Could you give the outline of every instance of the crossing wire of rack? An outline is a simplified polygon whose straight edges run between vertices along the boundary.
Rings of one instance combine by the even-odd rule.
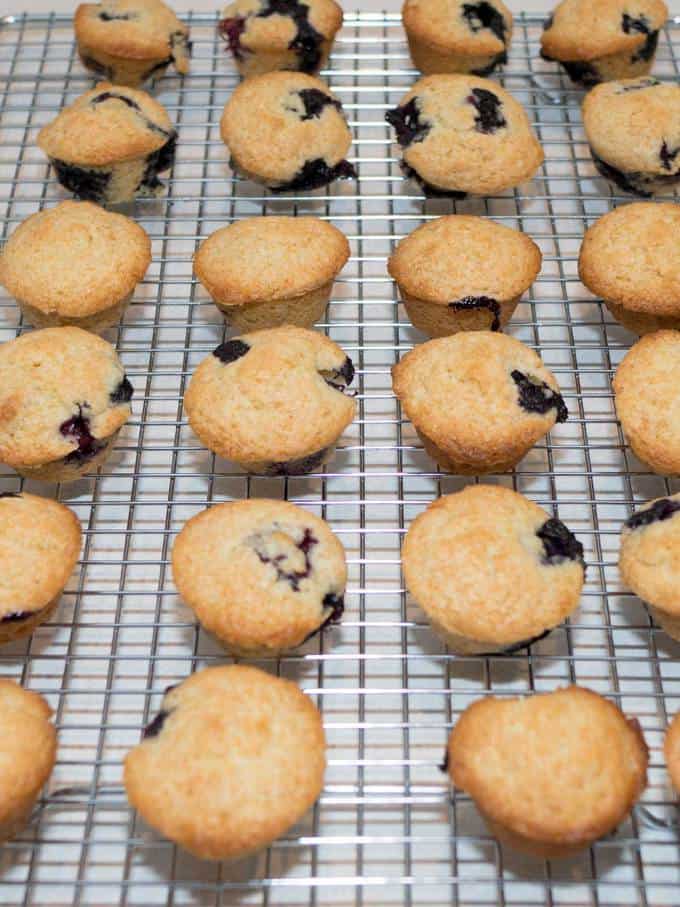
[[[680,706],[680,648],[653,626],[642,604],[621,587],[616,566],[620,526],[637,504],[680,487],[652,474],[630,454],[614,414],[611,375],[633,340],[578,281],[576,258],[583,231],[599,215],[624,201],[593,170],[580,119],[580,94],[539,56],[540,17],[517,16],[510,62],[498,78],[525,104],[546,152],[546,162],[532,184],[494,198],[456,202],[425,199],[402,177],[384,114],[415,81],[398,15],[347,14],[326,78],[343,103],[353,128],[359,180],[297,197],[276,197],[232,176],[219,134],[220,111],[238,80],[215,30],[216,15],[188,15],[194,42],[192,73],[184,81],[169,75],[153,87],[179,127],[178,158],[165,196],[129,209],[153,237],[154,263],[119,328],[110,332],[136,390],[132,418],[102,474],[70,486],[24,486],[67,502],[81,518],[86,539],[81,560],[56,617],[26,641],[2,648],[0,672],[45,695],[54,709],[60,743],[58,766],[28,829],[1,850],[0,904],[7,905],[463,905],[677,905],[680,900],[680,856],[676,806],[663,769],[662,735],[669,718]],[[481,214],[528,232],[544,254],[543,272],[515,315],[509,332],[539,350],[561,384],[572,414],[509,475],[487,478],[520,490],[565,521],[584,543],[589,567],[581,608],[571,620],[526,652],[507,657],[453,657],[441,646],[404,590],[399,547],[409,523],[436,496],[462,488],[463,480],[437,472],[391,393],[390,366],[422,338],[408,323],[384,266],[395,241],[428,219],[452,211]],[[346,547],[351,574],[344,622],[285,658],[261,663],[265,669],[297,681],[322,709],[329,746],[325,789],[314,811],[265,853],[233,865],[199,863],[150,831],[127,806],[121,784],[121,761],[157,708],[164,688],[203,666],[226,661],[216,644],[200,631],[172,585],[169,557],[174,537],[188,518],[210,503],[250,496],[286,497],[327,519]],[[200,240],[231,220],[266,213],[315,214],[336,223],[349,237],[353,256],[338,282],[322,329],[343,346],[358,368],[358,415],[326,471],[306,478],[251,478],[205,451],[187,426],[181,398],[194,368],[224,337],[223,319],[192,276],[192,255]],[[640,719],[652,754],[648,790],[630,820],[579,857],[553,864],[518,858],[490,838],[467,796],[450,792],[439,768],[448,732],[464,708],[478,697],[547,691],[573,681],[594,688]],[[0,199],[4,240],[25,216],[64,197],[35,144],[37,130],[92,83],[77,59],[69,16],[26,16],[4,18],[0,30]],[[680,76],[680,19],[662,31],[655,73],[668,80]],[[0,297],[0,340],[7,340],[26,329],[11,298]],[[18,490],[21,480],[3,470],[0,491]]]

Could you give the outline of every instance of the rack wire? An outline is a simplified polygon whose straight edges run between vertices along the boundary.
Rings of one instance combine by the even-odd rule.
[[[649,472],[628,450],[614,414],[610,377],[633,339],[578,282],[576,259],[583,230],[607,209],[627,201],[595,174],[581,125],[578,93],[538,54],[541,18],[518,15],[509,64],[498,78],[526,105],[546,152],[546,162],[531,185],[486,200],[426,200],[402,177],[384,114],[415,80],[397,15],[348,13],[326,77],[343,102],[353,128],[359,180],[294,198],[274,196],[232,175],[218,129],[220,111],[238,79],[215,32],[216,16],[188,14],[194,42],[192,73],[183,81],[169,74],[153,87],[179,127],[178,156],[165,198],[137,202],[130,210],[153,238],[154,263],[120,326],[110,332],[136,390],[131,418],[102,474],[67,486],[23,485],[68,503],[82,520],[86,545],[57,616],[26,641],[2,648],[0,672],[45,695],[55,710],[60,743],[58,764],[31,826],[0,851],[0,905],[382,905],[677,905],[680,900],[680,865],[676,805],[663,769],[662,736],[669,717],[680,707],[680,648],[652,624],[642,604],[621,587],[616,567],[620,525],[636,504],[680,487]],[[402,585],[399,545],[412,518],[436,497],[463,487],[463,479],[438,473],[391,393],[390,366],[422,337],[408,324],[384,265],[395,241],[429,218],[453,211],[480,214],[527,231],[544,251],[544,270],[513,318],[510,332],[538,350],[561,383],[572,414],[509,475],[485,479],[512,486],[562,518],[584,542],[589,569],[581,607],[572,619],[529,650],[509,657],[453,657],[435,639]],[[329,764],[322,798],[307,818],[265,853],[233,865],[200,863],[150,831],[128,807],[120,784],[122,758],[157,707],[164,687],[225,656],[198,628],[173,588],[168,561],[174,537],[188,518],[212,502],[251,496],[281,496],[326,518],[347,548],[351,576],[344,622],[289,656],[260,665],[298,682],[320,704],[329,743]],[[336,286],[323,329],[349,353],[358,369],[358,414],[331,465],[311,478],[251,478],[205,451],[187,426],[181,399],[192,369],[225,336],[221,316],[192,277],[191,257],[200,240],[237,217],[284,212],[321,215],[344,230],[352,245],[352,257]],[[463,708],[481,696],[546,691],[570,681],[594,688],[640,719],[651,751],[650,783],[642,804],[617,832],[575,859],[551,863],[520,859],[490,839],[468,797],[450,791],[438,768],[448,733]],[[92,83],[76,58],[69,16],[23,16],[2,19],[0,30],[0,205],[3,241],[24,217],[64,197],[34,142],[38,129]],[[680,76],[680,18],[663,30],[655,72],[664,79]],[[0,341],[26,330],[11,299],[1,296]],[[18,490],[21,480],[2,469],[0,491]]]

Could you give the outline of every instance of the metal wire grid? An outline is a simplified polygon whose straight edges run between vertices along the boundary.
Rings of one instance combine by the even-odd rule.
[[[383,116],[414,80],[397,15],[348,14],[327,75],[350,117],[360,181],[292,199],[272,196],[232,176],[216,124],[237,78],[215,33],[213,16],[189,15],[195,49],[191,76],[181,81],[169,75],[154,87],[180,128],[178,156],[166,198],[139,203],[131,211],[153,237],[154,263],[119,329],[110,332],[136,389],[133,416],[102,474],[71,486],[24,486],[65,500],[81,518],[86,539],[82,559],[55,620],[0,653],[1,672],[46,695],[55,710],[60,739],[59,761],[38,815],[22,836],[1,850],[0,904],[23,905],[346,905],[678,905],[680,854],[676,833],[663,825],[677,816],[660,754],[663,729],[680,704],[680,649],[650,623],[642,604],[621,588],[616,568],[619,526],[636,503],[680,488],[649,473],[628,451],[614,415],[610,378],[632,339],[578,283],[576,257],[583,230],[600,214],[622,201],[594,172],[582,131],[577,93],[538,54],[539,17],[518,16],[510,62],[500,78],[527,107],[546,150],[546,163],[530,187],[482,201],[426,201],[402,178]],[[509,658],[451,657],[436,640],[402,587],[399,544],[411,519],[434,497],[463,487],[460,479],[438,473],[391,395],[389,367],[421,337],[408,323],[385,272],[385,260],[395,241],[425,220],[453,210],[490,216],[532,234],[545,254],[542,274],[513,319],[511,333],[539,349],[565,391],[572,418],[526,458],[512,476],[490,477],[532,497],[565,520],[585,544],[589,570],[581,609],[568,624],[524,654]],[[351,569],[345,621],[295,654],[262,666],[299,682],[322,708],[329,744],[329,766],[322,800],[302,824],[259,856],[232,866],[200,863],[151,833],[128,808],[120,785],[120,761],[156,709],[163,689],[199,667],[225,659],[176,596],[168,567],[172,540],[185,521],[209,502],[248,496],[286,497],[327,518],[346,546]],[[353,249],[322,326],[353,357],[358,371],[358,415],[328,470],[307,479],[252,479],[203,450],[185,423],[182,394],[195,365],[224,337],[222,319],[191,275],[191,255],[200,240],[232,219],[273,212],[320,215],[346,231]],[[653,758],[644,806],[612,836],[578,858],[554,864],[518,859],[491,840],[466,796],[450,794],[438,768],[448,731],[462,710],[481,695],[548,690],[572,680],[599,690],[641,720]],[[0,32],[0,191],[4,239],[26,215],[63,197],[34,142],[38,128],[92,83],[75,57],[69,17],[7,17]],[[656,71],[664,78],[678,78],[678,21],[662,35]],[[12,300],[2,296],[1,340],[25,330]],[[1,490],[20,488],[17,477],[2,471]]]

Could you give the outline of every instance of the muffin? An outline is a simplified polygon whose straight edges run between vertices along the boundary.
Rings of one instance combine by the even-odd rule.
[[[562,0],[545,23],[541,41],[541,56],[546,60],[559,62],[574,83],[589,87],[608,80],[634,78],[648,73],[652,66],[657,47],[659,30],[668,18],[668,10],[663,0],[586,0]]]
[[[467,195],[491,195],[519,185],[532,177],[543,161],[543,151],[532,130],[526,113],[520,103],[499,85],[489,80],[472,76],[447,74],[427,76],[416,83],[396,107],[386,112],[386,119],[395,129],[397,141],[403,150],[402,171],[422,187],[426,195],[463,198]]]
[[[676,792],[680,792],[680,714],[676,714],[671,723],[665,735],[664,748],[664,754],[668,771],[671,779],[672,784]]]
[[[353,140],[341,105],[322,81],[304,73],[270,72],[246,80],[237,87],[226,105],[221,120],[221,135],[231,154],[231,166],[245,177],[266,186],[276,192],[311,190],[325,186],[336,180],[357,177],[354,168],[345,158]]]
[[[295,684],[252,667],[235,665],[206,668],[166,691],[160,712],[144,732],[142,741],[125,757],[124,782],[130,803],[153,828],[194,855],[205,860],[234,860],[262,849],[293,826],[317,800],[323,787],[326,746],[321,717],[313,703]]]
[[[511,470],[556,423],[566,421],[568,412],[555,378],[544,366],[539,356],[519,341],[506,335],[487,332],[462,332],[452,336],[432,340],[418,346],[404,356],[392,369],[393,388],[407,417],[411,420],[427,452],[445,471],[462,474],[484,474]]]
[[[162,76],[169,65],[174,65],[178,73],[184,75],[189,72],[191,48],[188,28],[162,0],[103,0],[103,2],[82,4],[77,7],[74,19],[74,29],[79,56],[84,66],[98,76],[118,85],[137,87],[148,79]]]
[[[194,272],[211,296],[231,327],[243,331],[277,327],[286,324],[309,328],[322,318],[331,295],[334,280],[345,265],[350,253],[349,244],[344,234],[330,224],[315,217],[287,217],[261,216],[236,222],[215,232],[201,244],[194,258]]]
[[[680,217],[679,205],[638,202],[622,206],[602,216],[586,231],[579,256],[579,277],[589,290],[602,298],[614,317],[629,330],[642,334],[662,329],[680,329]]]
[[[650,612],[657,622],[673,639],[680,640],[680,519],[676,518],[680,511],[680,493],[670,497],[654,500],[633,514],[625,523],[622,530],[619,566],[623,582],[648,605]]]
[[[28,636],[53,615],[65,586],[78,560],[81,542],[80,522],[70,509],[58,502],[25,493],[0,493],[0,644]]]
[[[447,767],[452,783],[470,795],[492,833],[501,843],[532,856],[548,859],[571,856],[614,830],[628,815],[646,786],[648,752],[639,723],[626,717],[617,706],[591,690],[573,686],[550,693],[523,698],[487,697],[466,708],[450,735],[447,752]]]
[[[585,98],[582,111],[584,126],[595,166],[602,175],[624,191],[644,197],[649,197],[656,193],[669,191],[680,182],[680,83],[662,83],[650,78],[629,81],[611,82],[595,87]]]
[[[95,335],[76,327],[58,327],[25,334],[0,346],[0,462],[11,467],[24,477],[54,482],[74,480],[97,470],[109,456],[118,433],[131,414],[130,401],[133,390],[113,347]]]
[[[143,278],[151,262],[151,242],[145,231],[131,219],[105,210],[89,202],[64,201],[55,207],[37,212],[21,223],[8,240],[0,257],[0,282],[16,299],[25,318],[36,327],[71,325],[98,332],[118,323],[137,285]]]
[[[324,335],[293,326],[284,326],[247,334],[222,344],[198,366],[185,394],[184,403],[190,425],[200,440],[209,450],[237,463],[249,473],[273,476],[303,475],[319,469],[333,456],[338,438],[354,417],[356,405],[348,390],[354,376],[353,364],[341,348]]]
[[[302,508],[281,500],[253,499],[216,505],[192,518],[179,533],[172,552],[173,577],[180,596],[195,613],[202,626],[218,638],[230,654],[246,657],[274,656],[299,646],[329,623],[339,621],[344,609],[344,594],[347,576],[344,549],[325,522]]]
[[[425,75],[441,73],[468,73],[480,76],[489,75],[499,64],[506,63],[513,27],[512,13],[501,0],[490,2],[462,2],[458,0],[406,0],[402,9],[402,21],[407,37],[411,56],[416,67]]]
[[[49,159],[61,184],[80,198],[106,205],[118,204],[131,201],[136,197],[157,196],[164,188],[157,175],[173,166],[177,135],[164,108],[144,92],[103,82],[81,96],[70,106],[62,110],[54,120],[39,131],[37,144]]]
[[[476,485],[435,500],[412,522],[403,543],[402,564],[407,589],[424,611],[432,627],[453,653],[465,655],[519,651],[544,637],[574,611],[578,604],[584,580],[583,547],[565,525],[523,496],[502,486]]]
[[[680,397],[677,390],[680,385],[680,333],[666,330],[645,335],[628,352],[619,366],[613,380],[616,412],[627,440],[634,454],[656,473],[663,475],[680,475]]]
[[[432,337],[441,337],[462,331],[501,330],[509,321],[522,295],[534,281],[541,267],[542,256],[539,248],[527,235],[484,218],[458,215],[450,215],[427,222],[399,242],[388,262],[388,271],[398,284],[402,300],[413,325]]]
[[[334,39],[343,22],[343,9],[333,0],[308,0],[304,3],[297,0],[235,0],[223,10],[218,26],[219,33],[226,42],[241,75],[247,77],[278,70],[298,71],[313,75],[326,66]]]
[[[56,759],[57,738],[54,726],[51,722],[51,710],[44,698],[38,694],[24,689],[12,681],[2,677],[0,681],[0,759],[3,767],[2,776],[3,789],[0,793],[0,842],[6,842],[19,833],[28,822],[41,790],[51,775]]]

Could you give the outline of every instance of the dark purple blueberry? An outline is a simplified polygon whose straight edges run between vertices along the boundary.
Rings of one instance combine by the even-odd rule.
[[[471,70],[471,74],[483,77],[490,75],[496,68],[499,65],[507,63],[507,52],[503,51],[493,57],[487,66],[477,69]]]
[[[585,87],[592,87],[600,83],[601,78],[596,68],[593,64],[581,61],[559,61],[549,55],[542,50],[540,56],[545,60],[549,62],[557,62],[562,66],[573,83]]]
[[[554,15],[550,14],[543,22],[543,31],[546,31],[553,27],[554,21]]]
[[[113,14],[102,10],[98,15],[99,19],[106,22],[115,21],[129,21],[138,18],[138,13],[133,12]]]
[[[233,339],[225,342],[220,345],[213,351],[213,355],[223,363],[228,364],[235,361],[248,353],[250,346],[239,339]]]
[[[302,458],[281,462],[274,462],[270,464],[266,470],[265,474],[270,477],[281,476],[291,476],[289,477],[302,476],[314,472],[321,467],[328,454],[328,447]]]
[[[142,75],[142,82],[153,78],[158,73],[163,71],[174,62],[174,56],[171,55],[163,60],[162,60],[155,64]]]
[[[493,5],[487,2],[480,2],[476,3],[463,3],[462,16],[467,22],[470,29],[476,33],[483,29],[489,29],[501,41],[505,44],[506,25],[502,15]]]
[[[465,311],[482,308],[487,309],[491,312],[492,318],[490,329],[495,332],[500,330],[500,304],[495,300],[489,297],[483,296],[478,297],[468,296],[454,302],[448,304],[455,311]]]
[[[648,88],[654,87],[661,84],[657,79],[651,77],[639,81],[638,83],[630,85],[624,85],[617,88],[615,92],[618,95],[624,94],[641,90]]]
[[[0,498],[20,498],[22,497],[21,493],[15,492],[0,492]]]
[[[305,162],[302,168],[290,182],[274,186],[270,186],[271,190],[276,193],[292,191],[312,190],[326,186],[338,179],[357,179],[357,174],[353,165],[346,160],[341,160],[338,164],[330,166],[321,158],[316,158]]]
[[[667,142],[664,140],[661,147],[660,154],[660,158],[664,169],[671,171],[673,168],[673,164],[676,158],[680,153],[680,145],[672,151],[668,148]]]
[[[255,15],[260,18],[265,18],[277,14],[291,18],[296,26],[296,34],[288,46],[291,50],[295,51],[298,57],[298,67],[301,72],[312,73],[318,69],[321,58],[321,46],[323,42],[323,36],[308,22],[309,6],[296,0],[265,0],[265,4],[260,12]]]
[[[242,61],[245,55],[244,50],[241,44],[241,36],[246,26],[246,18],[238,16],[222,19],[218,24],[218,33],[226,42],[234,58],[238,61]]]
[[[559,424],[568,420],[568,409],[561,394],[555,391],[545,382],[525,374],[518,370],[512,370],[511,376],[518,388],[518,405],[527,412],[533,413],[544,414],[554,409],[558,412],[556,420]]]
[[[651,507],[635,513],[626,521],[625,526],[633,531],[659,521],[664,521],[673,517],[676,513],[680,511],[680,502],[665,498],[655,501]]]
[[[167,142],[156,151],[147,156],[145,170],[141,181],[136,190],[144,188],[152,191],[162,186],[162,182],[158,179],[158,174],[168,170],[173,166],[175,155],[177,138],[177,134],[173,132]]]
[[[21,611],[9,613],[0,617],[0,623],[11,623],[23,621],[35,616],[39,613],[39,609],[38,611]]]
[[[418,96],[411,98],[405,105],[388,110],[385,114],[385,119],[395,130],[398,144],[404,149],[414,143],[421,142],[426,138],[432,128],[431,124],[421,119]]]
[[[447,773],[449,766],[449,755],[448,748],[445,752],[444,757],[442,761],[438,766],[441,772]]]
[[[119,100],[135,111],[140,112],[140,107],[135,101],[118,92],[104,91],[94,97],[90,100],[90,104],[97,105],[112,100]]]
[[[426,197],[439,198],[449,198],[457,200],[461,200],[467,198],[467,193],[455,190],[449,190],[441,189],[425,181],[415,169],[402,160],[400,163],[400,168],[406,177],[415,181],[422,189]]]
[[[261,563],[272,565],[277,573],[276,580],[287,582],[293,591],[299,591],[300,582],[311,575],[312,570],[311,557],[312,549],[318,544],[318,540],[309,529],[305,529],[301,540],[295,543],[295,547],[304,555],[304,570],[294,570],[286,569],[285,564],[288,559],[288,555],[282,554],[270,557],[266,549],[266,538],[259,534],[255,535],[252,540],[253,549]]]
[[[549,565],[558,565],[567,560],[578,561],[585,569],[584,552],[582,544],[578,541],[572,532],[558,519],[550,518],[536,532],[537,537],[542,540],[544,552],[542,562]]]
[[[154,738],[160,734],[167,719],[170,713],[169,711],[162,709],[151,722],[143,731],[142,736],[143,740]]]
[[[624,13],[622,16],[621,29],[627,34],[631,34],[635,32],[643,34],[649,34],[649,20],[643,15],[636,18]]]
[[[483,134],[493,134],[500,129],[507,126],[507,122],[502,114],[502,102],[496,94],[486,89],[473,88],[467,100],[478,112],[475,118],[476,130]]]
[[[643,62],[647,62],[652,59],[657,49],[659,33],[656,29],[655,31],[649,32],[644,43],[640,49],[634,53],[631,59],[631,63]]]
[[[321,373],[326,383],[334,389],[344,393],[352,382],[355,374],[355,370],[351,359],[346,357],[341,367],[335,370]]]
[[[75,442],[77,446],[71,453],[66,456],[64,462],[69,463],[75,462],[79,463],[92,458],[105,447],[105,443],[94,437],[90,430],[90,419],[82,413],[86,405],[78,405],[79,413],[64,422],[59,427],[60,434],[65,437]]]
[[[639,33],[647,36],[645,41],[638,51],[635,52],[631,58],[632,63],[651,60],[656,50],[658,42],[658,30],[651,30],[649,21],[643,14],[636,18],[624,13],[622,17],[621,28],[627,34]]]
[[[676,182],[680,177],[675,175],[665,178],[661,176],[647,177],[639,172],[624,172],[612,166],[597,155],[591,147],[591,152],[595,166],[600,174],[624,191],[641,197],[648,198],[654,194],[648,187],[648,183],[656,181],[668,181],[672,183]]]
[[[305,89],[295,92],[300,98],[303,104],[305,113],[299,118],[304,121],[315,118],[319,118],[326,107],[331,106],[342,113],[342,106],[340,102],[320,90],[312,88],[313,89]]]
[[[132,385],[126,375],[110,395],[111,402],[115,404],[120,404],[129,402],[133,396],[134,390]]]
[[[329,593],[324,596],[322,603],[324,610],[330,609],[330,612],[319,627],[311,633],[306,636],[302,643],[306,642],[324,630],[328,625],[339,623],[344,612],[344,597],[333,593]]]
[[[105,79],[110,80],[113,78],[113,68],[103,64],[91,57],[86,55],[80,54],[81,60],[84,66]]]
[[[58,182],[81,199],[96,202],[102,201],[111,178],[111,172],[98,172],[67,163],[61,160],[52,158],[51,163],[55,170]]]

